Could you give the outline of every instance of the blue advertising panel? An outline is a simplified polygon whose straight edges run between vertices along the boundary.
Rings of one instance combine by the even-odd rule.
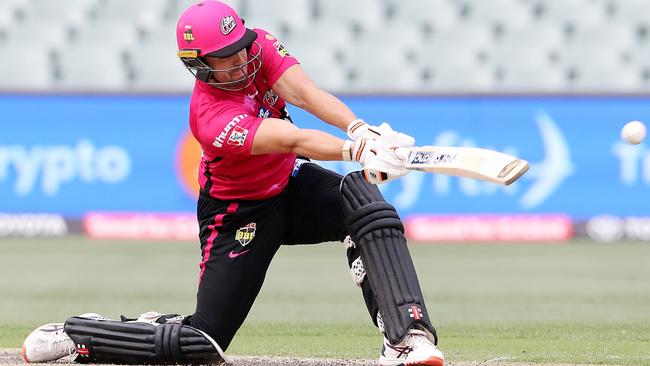
[[[566,213],[579,220],[603,213],[625,216],[650,214],[647,204],[650,190],[650,151],[646,142],[635,147],[620,141],[620,129],[628,120],[650,121],[650,99],[637,97],[348,97],[342,99],[361,117],[374,125],[388,120],[395,129],[415,136],[419,145],[444,145],[485,147],[517,155],[530,161],[531,169],[521,180],[507,188],[477,181],[416,172],[381,187],[386,197],[403,213]],[[195,208],[192,183],[195,174],[189,167],[198,156],[187,129],[188,97],[102,96],[1,96],[0,105],[0,212],[48,212],[77,217],[88,211],[194,212]],[[298,126],[328,130],[342,137],[342,133],[293,107],[290,113]],[[356,168],[352,163],[322,162],[326,166],[341,172]]]
[[[49,212],[80,217],[84,212],[93,210],[122,211],[191,211],[195,201],[185,193],[178,180],[175,163],[178,145],[186,130],[188,110],[186,98],[108,97],[57,96],[53,97],[0,97],[1,122],[0,145],[0,212]]]

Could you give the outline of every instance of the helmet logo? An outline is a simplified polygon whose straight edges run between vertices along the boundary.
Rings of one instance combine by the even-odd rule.
[[[190,43],[195,40],[195,38],[193,34],[192,27],[191,25],[187,25],[186,24],[185,29],[183,36],[185,41],[189,43]]]
[[[227,16],[222,18],[220,24],[220,28],[221,32],[225,35],[227,35],[232,32],[232,31],[236,26],[237,24],[233,16]]]

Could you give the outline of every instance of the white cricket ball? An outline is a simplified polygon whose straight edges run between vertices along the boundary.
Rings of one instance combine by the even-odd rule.
[[[638,144],[642,142],[646,136],[647,129],[644,123],[639,121],[632,121],[625,124],[621,131],[621,138],[625,141],[631,144]]]

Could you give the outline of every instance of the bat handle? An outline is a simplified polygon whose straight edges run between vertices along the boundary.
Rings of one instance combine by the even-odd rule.
[[[395,153],[398,158],[402,160],[407,160],[410,152],[411,148],[399,147],[397,148],[395,148]]]

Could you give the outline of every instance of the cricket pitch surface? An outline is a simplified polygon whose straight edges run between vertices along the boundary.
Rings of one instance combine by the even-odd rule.
[[[231,366],[376,366],[375,360],[359,360],[327,359],[292,358],[274,357],[257,357],[235,356],[229,356],[232,362]],[[465,362],[461,363],[453,362],[446,363],[447,366],[594,366],[592,365],[558,364],[539,364],[527,363],[505,362],[502,360],[488,360],[480,362]],[[0,351],[0,366],[22,366],[26,365],[21,356],[19,349],[4,349]],[[38,366],[45,366],[80,365],[75,363],[70,358],[65,358],[51,363],[39,363]]]

